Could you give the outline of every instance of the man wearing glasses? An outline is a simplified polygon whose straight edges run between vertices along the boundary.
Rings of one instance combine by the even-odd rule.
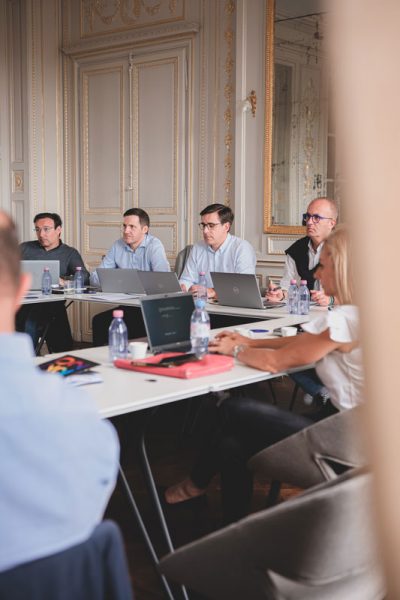
[[[230,208],[222,204],[215,203],[210,205],[201,211],[200,215],[201,219],[199,226],[203,234],[203,240],[195,244],[192,249],[180,279],[181,288],[185,291],[189,291],[196,295],[198,290],[199,278],[199,273],[204,272],[206,276],[208,297],[213,299],[216,295],[210,275],[210,271],[232,273],[255,274],[256,258],[255,251],[248,242],[230,234],[230,230],[234,219],[234,214]]]
[[[313,288],[317,282],[314,278],[314,271],[318,265],[321,252],[324,243],[337,223],[338,210],[335,202],[328,198],[317,198],[310,203],[305,214],[303,214],[303,223],[306,227],[306,236],[298,240],[286,250],[286,259],[284,273],[278,289],[274,284],[270,283],[266,296],[270,302],[282,301],[286,296],[291,279],[296,279],[298,283],[302,279],[306,280],[311,293],[311,298],[319,304],[325,306],[332,302],[330,298],[324,294],[322,290]]]
[[[45,212],[35,215],[33,222],[37,240],[25,242],[20,245],[22,260],[58,260],[60,264],[60,282],[52,282],[63,284],[63,277],[74,276],[77,267],[81,267],[84,277],[85,285],[89,280],[89,273],[86,269],[80,254],[77,250],[61,241],[62,223],[60,216],[56,213]],[[36,346],[42,329],[49,320],[53,321],[46,336],[46,341],[51,352],[60,352],[72,349],[73,341],[67,313],[64,302],[50,303],[41,303],[23,306],[17,313],[16,322],[17,331],[24,331],[31,336],[34,346]]]

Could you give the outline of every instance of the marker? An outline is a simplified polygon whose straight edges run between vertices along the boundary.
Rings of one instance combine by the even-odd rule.
[[[253,333],[265,333],[270,332],[270,330],[264,329],[251,329],[248,331],[251,331]]]

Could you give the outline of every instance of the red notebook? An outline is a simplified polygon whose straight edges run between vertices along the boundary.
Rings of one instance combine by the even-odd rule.
[[[213,354],[207,354],[202,360],[194,362],[189,362],[176,366],[161,367],[156,364],[164,358],[176,356],[178,357],[183,356],[182,353],[164,353],[156,356],[146,358],[142,360],[118,359],[114,360],[114,365],[119,368],[127,369],[145,373],[149,373],[171,377],[183,378],[187,379],[210,375],[229,370],[233,367],[234,363],[233,357]],[[142,362],[146,364],[143,367],[139,364]]]

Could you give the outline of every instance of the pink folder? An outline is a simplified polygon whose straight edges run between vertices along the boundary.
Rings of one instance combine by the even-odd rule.
[[[157,364],[162,358],[172,356],[181,356],[181,353],[166,353],[143,359],[147,366],[138,366],[141,360],[135,360],[133,365],[131,359],[116,359],[113,364],[119,368],[127,369],[141,372],[173,377],[189,379],[214,374],[232,369],[234,362],[233,357],[213,354],[207,354],[201,361],[195,362],[190,362],[178,366],[162,367],[157,367]],[[148,363],[154,363],[154,366],[148,366]]]

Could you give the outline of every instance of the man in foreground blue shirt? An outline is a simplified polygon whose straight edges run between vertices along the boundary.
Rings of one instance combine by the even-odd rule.
[[[69,386],[60,376],[43,373],[34,366],[31,340],[28,335],[14,332],[15,314],[29,286],[30,275],[20,273],[20,256],[15,228],[7,215],[0,213],[0,377],[1,383],[0,406],[0,478],[2,489],[0,496],[0,573],[21,564],[59,552],[86,540],[101,519],[116,480],[118,470],[119,446],[115,431],[109,422],[101,420],[92,401],[83,391]]]
[[[206,275],[208,298],[215,298],[216,295],[210,274],[211,271],[220,272],[251,274],[255,274],[256,260],[255,251],[247,241],[230,234],[230,230],[234,219],[234,214],[230,208],[222,204],[215,203],[208,206],[200,212],[201,220],[199,226],[203,233],[203,240],[193,246],[180,279],[180,283],[184,291],[189,291],[196,295],[199,281],[199,273],[203,271]]]
[[[145,271],[171,271],[162,242],[149,233],[150,222],[149,215],[143,210],[139,208],[130,208],[123,214],[123,236],[115,242],[100,264],[100,268],[130,268]],[[92,319],[93,339],[94,347],[108,344],[108,329],[112,319],[113,310],[108,310],[97,315]],[[129,338],[144,337],[146,333],[140,309],[124,306],[119,306],[124,312],[124,321],[127,326]],[[91,281],[93,285],[100,285],[96,270],[91,274]]]

